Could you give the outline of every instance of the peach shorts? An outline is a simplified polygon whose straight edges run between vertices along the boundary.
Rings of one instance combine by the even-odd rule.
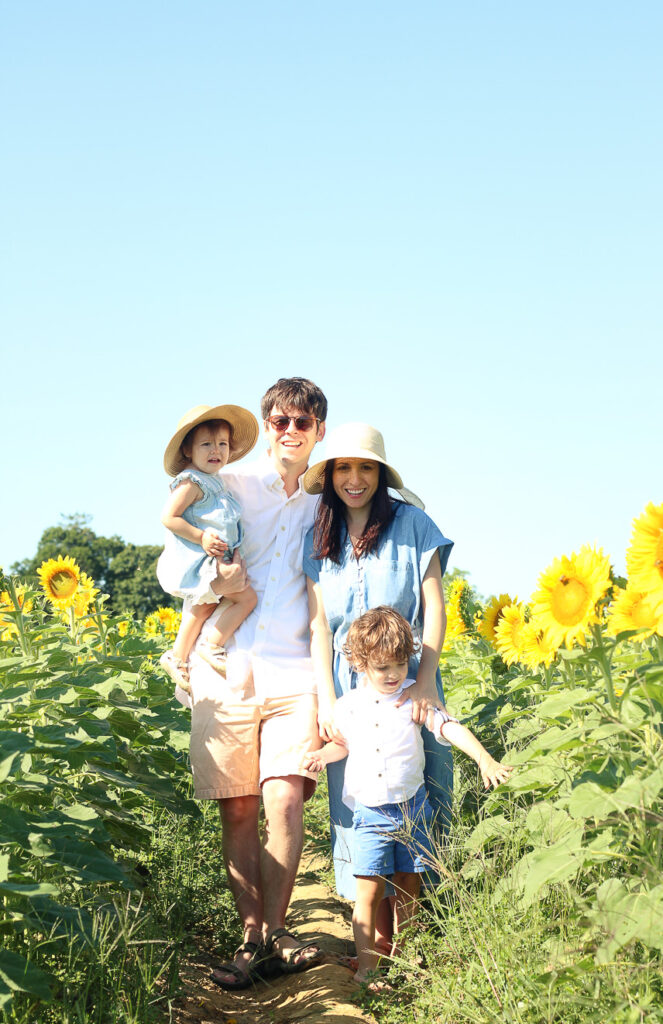
[[[305,786],[305,800],[315,791],[316,775],[301,768],[302,757],[308,750],[317,749],[322,745],[317,726],[317,696],[307,693],[295,696],[267,698],[261,704],[250,700],[226,704],[204,699],[195,704],[192,710],[190,757],[194,780],[195,798],[200,799],[222,799],[248,795],[260,795],[260,787],[266,779],[296,775],[312,781]]]

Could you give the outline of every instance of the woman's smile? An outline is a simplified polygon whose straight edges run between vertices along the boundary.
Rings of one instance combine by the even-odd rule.
[[[335,460],[332,475],[332,480],[335,493],[347,506],[354,508],[362,508],[371,502],[377,490],[379,479],[379,465],[376,461],[352,458]]]

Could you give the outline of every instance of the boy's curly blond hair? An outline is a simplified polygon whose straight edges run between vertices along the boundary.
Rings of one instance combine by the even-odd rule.
[[[398,663],[406,662],[414,652],[416,647],[411,628],[403,616],[392,608],[385,606],[380,606],[370,610],[354,621],[349,630],[342,651],[350,663],[357,671],[363,671],[369,663],[375,664]]]

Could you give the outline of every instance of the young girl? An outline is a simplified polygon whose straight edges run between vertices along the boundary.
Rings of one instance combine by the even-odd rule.
[[[243,534],[238,503],[231,495],[218,472],[226,463],[238,460],[254,448],[259,432],[257,420],[249,411],[235,405],[209,406],[202,405],[189,410],[179,421],[177,430],[167,447],[164,457],[165,471],[174,478],[170,486],[171,494],[162,514],[162,522],[167,529],[165,547],[157,566],[157,578],[166,592],[191,602],[183,608],[181,625],[174,646],[162,655],[160,663],[173,681],[186,693],[190,693],[188,657],[205,621],[223,599],[223,609],[218,621],[196,653],[225,677],[225,643],[255,607],[258,598],[251,587],[221,597],[222,584],[218,575],[218,562],[230,563],[241,543]]]
[[[398,704],[401,693],[415,683],[407,678],[408,664],[416,646],[408,622],[393,608],[380,606],[365,613],[351,624],[343,650],[351,665],[365,676],[364,683],[341,697],[334,706],[335,721],[342,739],[336,738],[319,750],[306,753],[302,765],[313,773],[347,757],[343,799],[353,810],[354,845],[351,869],[358,883],[352,926],[359,960],[355,980],[366,983],[378,962],[376,946],[376,919],[388,877],[395,889],[393,956],[399,953],[399,937],[416,913],[422,875],[432,863],[431,831],[433,812],[424,787],[424,749],[420,726],[413,721],[411,700]],[[438,743],[455,746],[476,760],[485,788],[507,780],[513,768],[495,761],[471,732],[444,711],[435,709],[432,731]],[[371,982],[379,990],[380,982]]]

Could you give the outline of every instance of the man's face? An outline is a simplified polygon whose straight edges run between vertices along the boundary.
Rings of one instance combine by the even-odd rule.
[[[276,464],[288,469],[305,469],[315,444],[324,437],[325,425],[319,421],[309,412],[290,407],[283,409],[275,404],[265,422],[265,433],[268,439],[272,456]]]

